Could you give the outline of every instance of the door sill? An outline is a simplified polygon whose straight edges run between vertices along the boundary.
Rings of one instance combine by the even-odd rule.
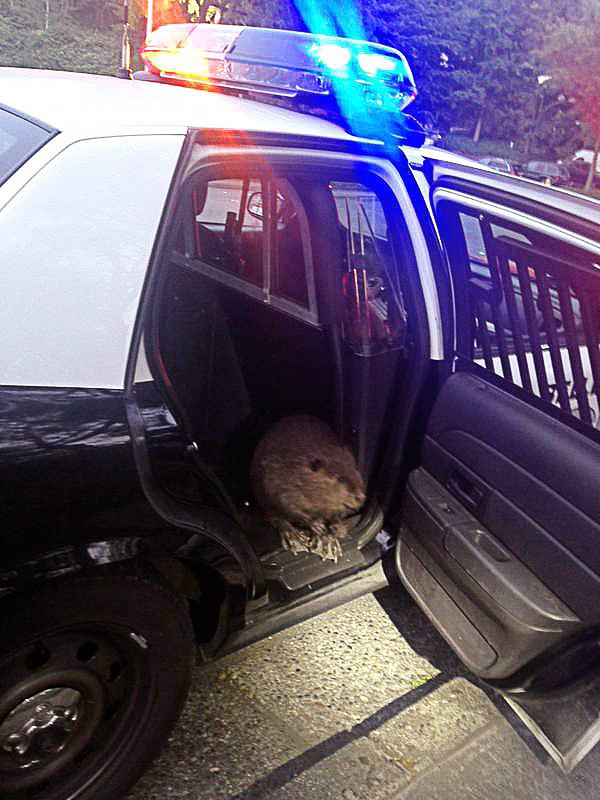
[[[379,559],[366,568],[351,574],[346,574],[338,580],[327,584],[313,592],[308,596],[297,598],[287,603],[270,603],[247,616],[245,628],[228,637],[218,655],[225,655],[294,625],[366,594],[374,592],[387,586],[388,582],[381,559]]]
[[[520,700],[514,695],[502,694],[503,698],[533,734],[565,774],[570,773],[600,741],[600,680],[595,685],[574,696],[553,699],[549,697],[530,700],[524,697]]]
[[[338,562],[324,561],[314,554],[306,552],[302,552],[295,555],[288,550],[281,548],[261,558],[266,581],[271,585],[276,584],[280,585],[285,593],[297,592],[308,587],[314,587],[325,581],[335,580],[335,576],[363,569],[374,562],[380,555],[378,543],[374,541],[383,526],[383,515],[378,505],[372,505],[353,530],[341,539],[343,553]]]

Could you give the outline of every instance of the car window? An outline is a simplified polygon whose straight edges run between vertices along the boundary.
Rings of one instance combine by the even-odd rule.
[[[481,231],[481,226],[477,217],[472,214],[465,214],[461,211],[458,215],[461,223],[470,260],[478,259],[485,261],[485,245],[483,241],[483,235]]]
[[[533,161],[535,162],[530,162],[528,168],[530,171],[542,173],[554,177],[554,176],[559,177],[560,175],[560,171],[559,167],[555,164],[550,162],[543,162]]]
[[[359,183],[341,182],[331,182],[330,188],[335,201],[339,221],[345,229],[350,228],[355,236],[363,235],[370,239],[373,235],[378,238],[387,240],[387,223],[381,202],[374,191]]]
[[[600,428],[600,406],[598,393],[600,330],[600,277],[589,256],[574,249],[559,257],[554,240],[489,220],[482,220],[482,216],[460,211],[458,215],[468,256],[469,315],[472,321],[471,340],[475,363],[490,370],[497,376],[564,410],[585,423]]]
[[[406,321],[406,311],[400,279],[390,241],[387,221],[381,200],[373,189],[361,183],[339,182],[329,182],[329,188],[334,198],[339,222],[345,235],[346,244],[343,267],[344,271],[343,293],[347,303],[351,297],[363,296],[366,309],[365,320],[369,333],[360,330],[359,321],[347,307],[344,325],[344,336],[353,352],[363,355],[369,355],[402,346]]]
[[[547,173],[548,175],[557,177],[561,175],[560,168],[556,164],[548,162],[544,162],[543,167],[543,171]]]
[[[291,182],[281,177],[265,176],[226,177],[205,181],[196,181],[192,189],[193,237],[193,257],[198,261],[196,268],[218,281],[236,290],[275,305],[285,306],[285,310],[316,322],[316,306],[308,221],[302,203]],[[180,252],[184,249],[179,241],[177,246]]]
[[[36,124],[0,107],[0,185],[46,142],[51,138],[53,134]]]
[[[271,183],[272,198],[270,207],[274,210],[271,255],[271,293],[304,307],[309,307],[309,290],[304,249],[308,239],[308,230],[302,231],[304,217],[301,204],[294,189],[288,181],[280,179]]]
[[[258,286],[262,286],[263,223],[261,218],[251,214],[248,208],[248,199],[261,194],[261,180],[254,178],[233,178],[208,181],[194,188],[192,198],[195,228],[196,255],[199,259]]]

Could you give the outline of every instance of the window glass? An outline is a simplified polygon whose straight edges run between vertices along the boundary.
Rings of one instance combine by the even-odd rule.
[[[484,241],[479,221],[476,216],[463,213],[459,213],[459,216],[465,239],[471,270],[474,270],[475,265],[482,266],[487,264],[487,259]],[[489,276],[489,270],[484,266],[483,272]]]
[[[336,205],[339,221],[347,231],[349,224],[355,237],[361,234],[370,236],[369,224],[375,237],[387,240],[387,225],[383,208],[375,192],[367,187],[359,183],[343,182],[331,182],[330,186]]]
[[[343,289],[345,304],[344,336],[352,351],[360,355],[371,355],[404,345],[407,320],[404,301],[389,239],[387,223],[382,204],[376,193],[371,188],[360,183],[346,182],[331,182],[329,186],[336,204],[338,219],[345,236],[344,272]]]
[[[1,108],[0,111],[0,185],[28,158],[47,141],[51,138],[51,134],[47,131],[35,124]]]
[[[271,292],[284,299],[307,308],[309,303],[304,246],[305,241],[302,236],[301,221],[302,209],[295,192],[287,180],[279,180],[270,184],[272,197],[271,207],[274,211],[271,281]]]
[[[491,280],[491,275],[488,265],[488,260],[481,225],[477,216],[459,212],[459,216],[467,249],[471,275]],[[507,237],[525,244],[531,244],[528,238],[519,232],[493,223],[490,227],[493,238]]]
[[[598,393],[598,368],[595,358],[600,342],[600,281],[589,257],[573,251],[568,257],[555,258],[556,243],[549,239],[536,238],[488,219],[490,252],[487,253],[479,215],[458,212],[469,260],[467,277],[471,320],[469,326],[473,358],[475,363],[536,396],[561,408],[586,423],[600,428],[600,409]]]
[[[308,310],[310,306],[309,282],[313,282],[308,224],[301,202],[291,183],[286,179],[266,177],[223,178],[197,184],[192,191],[196,257],[206,264],[236,277],[262,290],[262,299],[273,303],[278,298]]]
[[[254,178],[222,178],[197,185],[193,190],[192,197],[195,226],[196,257],[209,264],[260,287],[263,282],[263,245],[264,235],[262,214],[257,205],[257,199],[262,196],[262,181]]]

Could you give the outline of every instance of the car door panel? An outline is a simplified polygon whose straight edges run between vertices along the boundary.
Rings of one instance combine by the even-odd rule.
[[[600,445],[535,408],[473,374],[459,371],[447,382],[431,419],[423,453],[423,466],[461,501],[455,487],[462,480],[475,488],[480,497],[473,510],[480,522],[487,527],[586,620],[596,621],[600,614],[600,505]],[[588,591],[581,593],[581,580]]]
[[[550,698],[598,672],[600,650],[595,633],[600,623],[600,452],[599,420],[600,352],[600,217],[587,201],[561,197],[559,193],[506,178],[481,179],[473,170],[432,164],[432,204],[453,280],[456,334],[451,373],[440,388],[428,420],[417,468],[410,473],[404,495],[396,558],[398,571],[406,587],[464,662],[476,674],[512,696],[511,702],[553,755],[570,769],[588,748],[579,744],[600,736],[589,724],[591,710],[568,722],[574,732],[567,756],[561,752],[561,734],[539,711]]]
[[[548,435],[545,414],[472,374],[459,371],[447,381],[434,407],[423,450],[422,466],[411,475],[403,511],[403,537],[415,555],[440,565],[443,575],[436,578],[459,607],[469,605],[475,628],[498,654],[494,661],[469,661],[470,668],[487,678],[507,677],[548,646],[576,632],[584,624],[598,623],[600,604],[600,579],[590,565],[600,568],[592,554],[600,539],[600,511],[593,487],[599,485],[600,446],[560,424]],[[582,486],[574,487],[580,475]]]

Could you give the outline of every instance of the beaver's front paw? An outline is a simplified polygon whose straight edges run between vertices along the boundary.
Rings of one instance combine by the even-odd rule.
[[[296,527],[286,520],[278,520],[275,526],[279,531],[281,538],[282,546],[296,555],[302,552],[308,552],[310,549],[310,536],[304,531]]]
[[[313,533],[308,546],[309,552],[316,554],[324,561],[331,560],[336,564],[343,554],[341,545],[337,537],[331,533],[325,532]]]

